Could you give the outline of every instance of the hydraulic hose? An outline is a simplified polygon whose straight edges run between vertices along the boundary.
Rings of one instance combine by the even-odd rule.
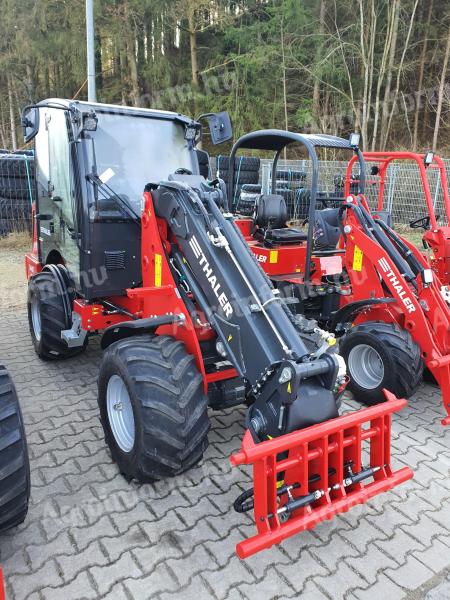
[[[423,271],[423,267],[412,252],[397,233],[391,228],[382,220],[377,220],[376,223],[383,229],[386,234],[398,248],[398,251],[402,253],[403,257],[408,263],[416,276]]]
[[[393,261],[398,270],[404,275],[407,281],[414,282],[415,276],[410,267],[410,266],[403,258],[384,232],[380,232],[372,218],[362,206],[360,202],[356,205],[350,203],[345,204],[341,207],[340,211],[352,209],[367,236],[379,244]]]
[[[391,240],[385,231],[380,226],[378,222],[374,220],[370,213],[366,209],[358,199],[358,203],[363,216],[374,235],[376,240],[387,253],[398,269],[404,276],[407,281],[417,288],[416,280],[416,275],[408,262]]]

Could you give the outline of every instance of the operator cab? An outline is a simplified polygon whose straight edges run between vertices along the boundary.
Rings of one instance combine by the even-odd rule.
[[[123,295],[126,289],[139,286],[142,280],[141,263],[140,219],[142,210],[142,194],[147,183],[168,180],[170,174],[181,170],[199,176],[202,170],[204,175],[209,169],[209,156],[194,148],[201,131],[200,123],[178,113],[97,103],[55,99],[49,99],[24,109],[23,122],[26,141],[35,140],[36,194],[36,217],[40,264],[64,264],[70,273],[76,291],[89,300],[102,296]],[[203,115],[210,123],[214,136],[218,139],[231,135],[226,114],[216,115]]]

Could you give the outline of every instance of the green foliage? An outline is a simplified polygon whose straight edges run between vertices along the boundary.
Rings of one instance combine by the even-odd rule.
[[[319,128],[325,131],[344,134],[360,124],[363,96],[368,94],[370,119],[365,125],[367,137],[372,134],[377,82],[381,72],[392,0],[254,0],[95,0],[98,97],[100,101],[140,105],[183,112],[191,115],[225,109],[231,113],[236,135],[258,128],[287,126],[293,129]],[[3,0],[0,24],[0,146],[11,145],[10,107],[18,126],[19,108],[27,102],[53,96],[86,99],[85,0]],[[430,28],[425,24],[429,0],[421,0],[400,75],[401,94],[415,94],[424,39],[429,39],[422,88],[429,89],[439,80],[450,12],[445,0],[435,0]],[[398,105],[387,138],[391,144],[410,146],[414,116],[412,103],[407,114]],[[390,81],[395,83],[406,38],[414,0],[400,0],[398,35]],[[434,126],[434,105],[425,101],[420,109],[418,139],[426,147]],[[371,39],[374,43],[371,71],[373,82],[369,92],[365,91],[364,64]],[[449,105],[447,97],[444,103],[441,141],[445,145]],[[386,75],[378,92],[382,99],[386,83]],[[376,17],[373,32],[369,25],[372,11]],[[197,59],[198,73],[193,72],[193,55]],[[325,11],[321,18],[320,6],[323,1]],[[361,5],[364,24],[360,19]]]

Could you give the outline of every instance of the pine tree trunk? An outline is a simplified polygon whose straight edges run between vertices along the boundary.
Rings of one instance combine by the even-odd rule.
[[[377,79],[376,93],[374,107],[374,121],[372,133],[371,151],[375,150],[378,137],[378,130],[380,118],[380,112],[381,92],[388,64],[388,60],[392,43],[392,39],[395,21],[395,5],[387,5],[387,22],[386,35],[384,41],[383,51]]]
[[[140,89],[139,84],[137,63],[136,59],[135,38],[134,32],[130,20],[128,1],[125,5],[126,33],[126,45],[125,43],[127,60],[129,70],[131,90],[130,91],[130,98],[133,106],[139,106],[140,100]]]
[[[17,150],[17,141],[16,130],[15,117],[13,97],[12,80],[10,76],[7,77],[8,95],[9,112],[10,120],[11,144],[13,152]]]
[[[393,0],[394,4],[393,9],[394,20],[392,37],[387,70],[385,91],[382,112],[381,125],[380,132],[381,146],[383,146],[383,141],[386,137],[386,131],[389,114],[389,98],[391,93],[391,89],[393,74],[396,50],[398,31],[400,7],[400,0]]]
[[[415,0],[412,12],[411,12],[407,35],[403,45],[403,49],[397,72],[396,83],[389,116],[382,141],[382,151],[386,148],[388,138],[394,114],[400,89],[402,71],[405,58],[409,45],[410,38],[413,27],[418,4],[419,0]]]
[[[190,44],[191,66],[191,78],[192,84],[195,89],[198,89],[199,85],[199,78],[198,71],[199,73],[198,62],[197,35],[195,28],[195,10],[193,6],[189,8],[188,19],[189,38]]]
[[[418,84],[416,94],[416,102],[414,118],[413,135],[413,151],[417,151],[418,141],[419,117],[420,113],[420,102],[422,91],[426,58],[428,43],[428,38],[433,6],[433,0],[429,0],[429,4],[423,43],[420,62]]]
[[[127,41],[126,46],[127,58],[130,74],[131,91],[130,93],[131,101],[133,106],[139,106],[140,98],[140,92],[138,76],[138,72],[134,46],[133,39],[130,37]]]
[[[325,27],[325,14],[326,10],[325,0],[320,0],[319,17],[319,31],[320,41],[317,47],[315,59],[315,63],[316,67],[320,61],[322,52],[321,51],[322,44]],[[313,103],[312,110],[314,118],[317,122],[319,118],[320,114],[320,83],[318,78],[316,77],[314,81],[313,94]]]
[[[197,31],[196,29],[195,16],[196,0],[187,0],[187,13],[189,40],[189,45],[191,53],[191,80],[194,90],[199,88],[198,65]]]
[[[0,141],[2,149],[7,147],[6,138],[3,128],[4,127],[0,127]]]
[[[37,99],[34,98],[36,87],[36,80],[34,66],[28,61],[26,65],[27,85],[27,99],[30,103]]]
[[[440,122],[445,90],[445,83],[450,55],[450,28],[447,35],[447,41],[445,53],[442,68],[440,80],[437,109],[436,112],[436,117],[434,129],[433,140],[432,148],[434,152],[436,151],[439,132],[440,126]]]

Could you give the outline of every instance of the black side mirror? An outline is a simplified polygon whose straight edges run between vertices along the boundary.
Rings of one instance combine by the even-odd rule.
[[[216,145],[220,144],[232,138],[232,127],[230,118],[228,112],[219,112],[211,115],[207,117],[211,136],[212,143]]]
[[[39,130],[39,109],[35,107],[30,108],[25,108],[22,114],[22,125],[24,138],[24,142],[27,143],[31,141],[35,137]]]

